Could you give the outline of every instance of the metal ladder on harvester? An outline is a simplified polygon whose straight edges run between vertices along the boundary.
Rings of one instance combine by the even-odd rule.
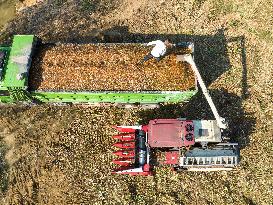
[[[206,151],[201,148],[196,148],[192,150],[186,152],[183,157],[180,158],[179,166],[180,164],[180,166],[189,170],[203,170],[201,171],[214,169],[217,170],[229,170],[236,166],[239,162],[239,151],[237,145],[239,144],[235,143],[220,143],[216,145],[216,147],[210,150],[206,150]]]
[[[235,166],[237,165],[238,157],[236,156],[218,156],[216,157],[182,157],[182,161],[181,165],[185,167],[188,166],[199,166],[197,165],[204,166],[213,166],[211,165],[220,166],[224,166],[228,165],[231,166]]]

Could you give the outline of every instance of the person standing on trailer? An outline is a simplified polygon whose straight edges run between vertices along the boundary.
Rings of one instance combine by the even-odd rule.
[[[173,45],[169,39],[166,39],[164,42],[160,40],[153,41],[148,43],[147,46],[155,45],[151,52],[142,59],[141,64],[142,64],[152,58],[154,58],[158,61],[160,61],[166,53],[167,49],[176,45],[174,43]]]

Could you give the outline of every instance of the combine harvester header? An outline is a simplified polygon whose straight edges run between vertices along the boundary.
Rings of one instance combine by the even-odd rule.
[[[122,104],[134,104],[151,105],[160,103],[179,102],[188,101],[191,97],[197,93],[197,85],[194,73],[190,72],[191,79],[193,79],[191,86],[187,87],[183,90],[153,90],[145,89],[136,90],[129,88],[132,90],[108,90],[104,89],[96,90],[88,90],[72,89],[68,88],[64,89],[56,89],[50,88],[42,89],[31,84],[35,78],[42,82],[46,81],[44,75],[45,70],[41,68],[41,73],[36,72],[36,67],[39,61],[37,57],[39,50],[42,45],[38,46],[36,37],[32,35],[14,35],[12,47],[0,47],[0,103],[32,102],[51,103],[80,103],[93,104],[97,105],[101,103]],[[82,48],[85,46],[89,46],[95,48],[94,53],[99,52],[104,48],[108,50],[109,55],[112,55],[112,50],[116,47],[130,49],[130,47],[135,48],[146,49],[144,44],[109,44],[67,44],[68,47],[74,45]],[[179,43],[177,46],[193,54],[193,49],[188,48],[189,43]],[[50,80],[54,79],[57,84],[60,78],[65,80],[66,74],[56,74],[56,76],[52,76]],[[163,60],[168,66],[169,61],[172,65],[181,66],[181,63],[171,60]],[[94,73],[94,79],[89,79],[91,84],[95,84],[96,80],[101,80]],[[110,65],[104,64],[105,69],[119,65]],[[145,83],[153,85],[152,79]],[[68,57],[67,61],[72,61],[74,60]],[[34,66],[33,62],[36,57],[36,64]],[[126,62],[121,62],[129,65],[130,61]],[[80,82],[81,79],[76,79],[74,80]],[[124,72],[132,72],[125,69]],[[147,79],[144,73],[143,79]],[[174,76],[175,78],[179,78],[181,76]],[[180,79],[181,83],[183,84],[183,79]],[[127,59],[131,59],[129,55]],[[181,68],[177,67],[177,71]],[[63,44],[64,49],[66,44]],[[93,64],[90,61],[90,66]],[[56,63],[52,61],[51,64]]]

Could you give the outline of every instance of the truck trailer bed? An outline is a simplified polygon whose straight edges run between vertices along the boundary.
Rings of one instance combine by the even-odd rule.
[[[143,64],[139,64],[140,60],[151,51],[152,47],[146,47],[141,44],[60,44],[40,47],[33,59],[29,75],[29,86],[30,90],[48,90],[55,91],[59,90],[84,91],[186,91],[195,89],[195,78],[189,64],[176,61],[176,54],[190,52],[186,50],[178,50],[166,56],[158,62],[153,58]]]

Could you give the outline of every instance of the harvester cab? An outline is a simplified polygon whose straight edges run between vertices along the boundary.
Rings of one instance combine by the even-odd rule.
[[[177,61],[185,61],[190,64],[196,76],[202,91],[211,108],[216,120],[197,120],[175,119],[159,119],[151,120],[148,125],[136,126],[115,126],[114,128],[121,133],[113,137],[121,141],[114,144],[114,146],[122,149],[113,153],[123,158],[113,160],[114,163],[123,166],[112,172],[118,174],[141,175],[147,176],[153,174],[153,167],[163,165],[169,165],[175,170],[204,171],[231,170],[239,163],[239,153],[238,144],[225,141],[222,135],[222,131],[228,127],[225,121],[219,114],[204,83],[191,55],[177,55]]]

